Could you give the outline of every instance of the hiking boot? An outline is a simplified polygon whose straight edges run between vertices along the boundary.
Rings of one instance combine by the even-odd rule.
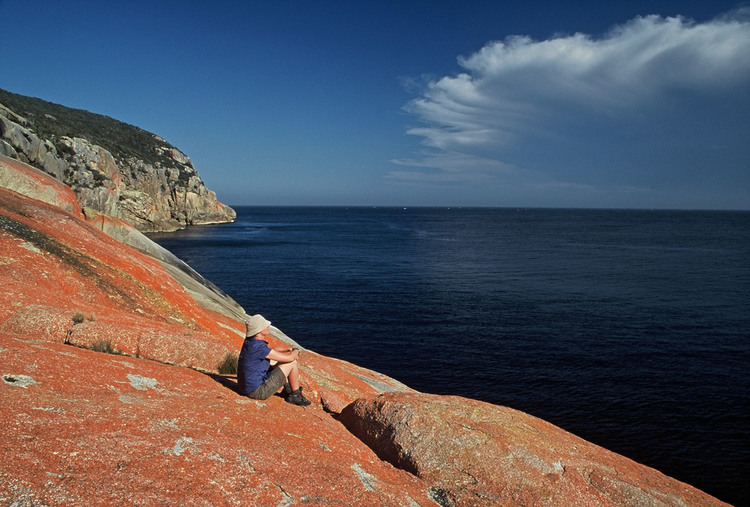
[[[286,397],[285,401],[292,404],[300,406],[307,406],[311,404],[311,401],[307,399],[303,396],[301,392],[301,388],[293,391]]]

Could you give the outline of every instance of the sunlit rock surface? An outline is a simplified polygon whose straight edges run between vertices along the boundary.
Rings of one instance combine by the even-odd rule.
[[[105,215],[85,216],[70,189],[42,172],[0,156],[0,461],[0,505],[363,505],[374,506],[463,505],[722,505],[719,501],[694,488],[581,439],[539,419],[511,409],[457,397],[421,394],[382,374],[306,350],[301,354],[303,393],[315,402],[306,409],[288,404],[279,396],[258,402],[238,395],[234,376],[216,374],[219,364],[242,345],[244,310],[220,290],[124,222]],[[295,343],[280,330],[273,328],[273,342]]]
[[[416,475],[445,497],[447,505],[590,505],[605,506],[633,505],[648,506],[723,505],[719,501],[694,488],[666,476],[657,471],[595,445],[540,419],[512,409],[458,397],[408,393],[388,393],[375,397],[359,399],[345,408],[340,419],[352,432],[375,450],[381,458]]]
[[[218,201],[214,192],[207,188],[188,157],[156,135],[107,117],[0,90],[0,154],[29,164],[52,176],[73,189],[79,205],[90,213],[100,213],[124,220],[141,231],[170,231],[190,225],[229,222],[237,218],[234,210]],[[109,150],[84,137],[75,137],[60,132],[75,132],[77,127],[105,137],[98,142],[106,143],[108,133],[120,140],[122,149],[117,157]],[[116,144],[111,149],[121,147]]]

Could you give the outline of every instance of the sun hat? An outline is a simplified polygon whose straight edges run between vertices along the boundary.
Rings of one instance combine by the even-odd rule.
[[[262,331],[272,323],[259,314],[257,314],[252,316],[246,320],[246,336],[250,337],[254,336]]]

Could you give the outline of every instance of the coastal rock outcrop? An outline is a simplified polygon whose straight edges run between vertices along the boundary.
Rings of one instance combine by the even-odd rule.
[[[464,398],[419,393],[382,374],[306,350],[301,355],[302,384],[313,405],[301,409],[276,396],[261,402],[238,395],[235,375],[217,373],[219,363],[239,350],[243,338],[245,310],[193,274],[175,277],[180,265],[125,223],[106,216],[85,216],[69,188],[34,168],[0,156],[0,196],[0,505],[239,505],[350,504],[367,506],[582,505],[726,505],[709,495],[521,412]],[[279,329],[273,328],[273,341],[292,343]]]
[[[0,155],[0,187],[9,189],[60,208],[77,216],[82,216],[82,210],[75,196],[68,188],[39,170],[17,161]]]
[[[2,256],[2,307],[0,311],[0,329],[37,339],[55,341],[90,347],[100,342],[125,353],[182,365],[213,369],[220,359],[238,347],[242,340],[238,323],[221,314],[201,308],[156,260],[127,247],[90,225],[83,218],[41,201],[37,201],[0,187],[0,217]],[[58,182],[58,192],[70,191]],[[45,187],[53,186],[55,182],[50,178]]]
[[[445,505],[595,505],[599,506],[646,505],[678,506],[721,504],[700,491],[666,476],[659,472],[595,445],[540,419],[513,409],[463,398],[412,393],[386,393],[375,397],[358,399],[343,410],[340,419],[350,431],[373,449],[383,459],[423,479],[434,492],[439,492]]]
[[[406,506],[435,505],[428,487],[421,480],[378,459],[372,451],[321,409],[312,406],[305,409],[287,404],[278,395],[261,402],[240,396],[210,376],[193,370],[135,358],[101,353],[57,343],[41,342],[0,333],[0,439],[2,443],[0,466],[0,505],[228,505],[271,506],[305,504],[319,505]]]
[[[214,192],[207,189],[188,157],[158,136],[107,117],[0,90],[0,154],[37,167],[72,188],[82,208],[122,219],[143,232],[175,230],[189,225],[228,222],[237,218],[234,210],[218,201]]]
[[[124,222],[105,216],[85,217],[68,187],[33,167],[0,156],[0,182],[9,181],[15,190],[0,188],[0,330],[18,336],[85,347],[103,347],[124,354],[212,371],[229,355],[238,351],[244,338],[245,311],[234,300],[179,259]],[[307,359],[308,392],[335,412],[362,394],[373,395],[388,391],[409,389],[392,379],[345,362],[323,357],[310,352]],[[273,328],[274,340],[302,348],[277,328]]]

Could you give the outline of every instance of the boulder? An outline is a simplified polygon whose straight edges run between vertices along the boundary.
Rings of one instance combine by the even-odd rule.
[[[582,439],[540,419],[513,409],[459,397],[430,395],[417,393],[386,393],[381,395],[357,400],[343,410],[339,419],[355,435],[372,448],[383,459],[421,478],[439,495],[441,506],[472,506],[477,505],[538,506],[585,505],[610,506],[635,505],[644,506],[727,505],[688,485]]]

